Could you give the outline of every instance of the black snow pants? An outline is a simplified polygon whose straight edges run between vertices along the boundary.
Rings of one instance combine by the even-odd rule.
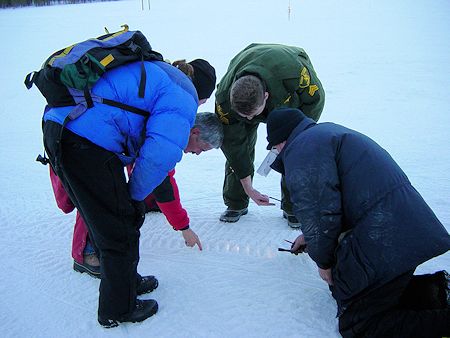
[[[339,330],[344,338],[351,337],[433,338],[450,336],[450,308],[447,302],[447,295],[446,291],[448,282],[443,271],[425,275],[413,275],[413,271],[397,277],[397,278],[354,302],[350,306],[339,318]]]
[[[58,143],[62,125],[49,121],[43,124],[44,145],[52,166],[62,183],[70,198],[84,219],[88,228],[90,236],[95,245],[100,260],[101,278],[99,293],[98,315],[106,319],[117,319],[131,312],[135,307],[137,282],[140,277],[137,273],[137,266],[139,259],[139,245],[140,229],[145,217],[140,204],[132,200],[129,193],[122,163],[116,155],[71,132],[67,129],[63,130],[60,147]]]

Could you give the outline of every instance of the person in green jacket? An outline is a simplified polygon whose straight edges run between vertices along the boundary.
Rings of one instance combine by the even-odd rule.
[[[267,117],[273,109],[281,107],[297,108],[303,111],[306,116],[318,121],[324,106],[325,93],[309,58],[302,48],[277,44],[259,44],[253,43],[236,55],[231,61],[226,73],[218,85],[216,93],[216,112],[224,126],[224,140],[221,148],[226,158],[225,176],[223,188],[223,197],[227,210],[219,216],[222,222],[235,222],[248,212],[249,197],[258,205],[274,205],[269,202],[269,197],[253,188],[252,183],[254,172],[255,145],[257,138],[257,129],[260,122],[266,122]],[[299,227],[300,223],[293,214],[289,194],[282,177],[281,184],[283,217],[287,218],[290,227]]]

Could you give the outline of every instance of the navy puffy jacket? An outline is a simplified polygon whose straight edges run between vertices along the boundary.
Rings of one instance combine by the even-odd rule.
[[[416,267],[431,258],[444,253],[450,249],[450,238],[449,234],[417,191],[413,188],[405,174],[386,151],[368,137],[350,129],[331,123],[317,123],[306,117],[291,134],[284,148],[272,166],[276,170],[286,175],[286,181],[294,207],[294,213],[300,221],[310,257],[323,269],[331,268],[334,284],[332,291],[341,311],[357,297]]]
[[[190,79],[176,68],[164,62],[145,62],[147,78],[144,98],[138,98],[138,91],[141,72],[141,63],[137,62],[124,65],[107,72],[102,77],[95,85],[92,91],[95,95],[117,101],[149,111],[151,115],[147,120],[142,116],[112,106],[97,103],[78,118],[68,123],[66,127],[73,132],[108,150],[117,154],[126,165],[135,162],[135,167],[129,182],[129,186],[131,197],[136,200],[142,200],[157,187],[181,159],[189,138],[190,130],[193,126],[198,105],[198,99],[196,91]],[[65,118],[74,107],[59,107],[50,109],[44,113],[44,121],[50,120],[62,124]]]

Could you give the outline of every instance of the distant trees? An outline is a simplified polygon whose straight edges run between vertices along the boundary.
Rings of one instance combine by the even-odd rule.
[[[115,1],[113,0],[0,0],[0,8],[9,8],[29,6],[44,6],[58,4],[69,4],[82,3],[102,1]]]

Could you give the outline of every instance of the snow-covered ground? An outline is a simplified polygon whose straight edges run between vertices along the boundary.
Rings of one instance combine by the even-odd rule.
[[[40,122],[44,101],[37,89],[26,91],[22,80],[28,72],[38,69],[49,54],[72,43],[103,34],[103,26],[114,32],[125,23],[144,32],[154,47],[170,60],[205,58],[215,66],[220,80],[234,54],[253,42],[272,42],[301,46],[307,51],[326,90],[326,105],[321,120],[340,123],[370,135],[392,154],[446,227],[450,228],[450,3],[446,0],[342,0],[290,0],[290,20],[287,0],[239,0],[213,1],[149,0],[142,11],[140,1],[130,1],[0,10],[2,69],[0,73],[0,160],[0,333],[4,337],[338,337],[335,303],[309,257],[276,252],[279,246],[288,247],[283,239],[294,239],[299,233],[289,228],[283,219],[279,207],[259,207],[252,203],[249,214],[233,225],[222,223],[217,219],[224,208],[221,194],[224,158],[220,151],[211,151],[200,156],[187,155],[177,167],[176,177],[181,191],[183,204],[190,214],[191,224],[203,243],[203,252],[185,247],[181,235],[173,231],[161,214],[148,215],[142,229],[140,273],[154,274],[160,279],[160,287],[145,298],[154,298],[161,304],[158,314],[140,324],[123,324],[112,330],[102,329],[97,322],[98,281],[73,271],[70,250],[74,214],[65,215],[56,207],[48,178],[48,169],[33,161],[42,149]],[[255,176],[255,187],[264,193],[279,198],[279,176],[272,171],[267,178]],[[449,252],[420,266],[418,272],[429,272],[444,268],[450,270],[450,257]],[[257,166],[265,156],[265,125],[261,125],[256,157]],[[213,98],[201,110],[214,110]]]

